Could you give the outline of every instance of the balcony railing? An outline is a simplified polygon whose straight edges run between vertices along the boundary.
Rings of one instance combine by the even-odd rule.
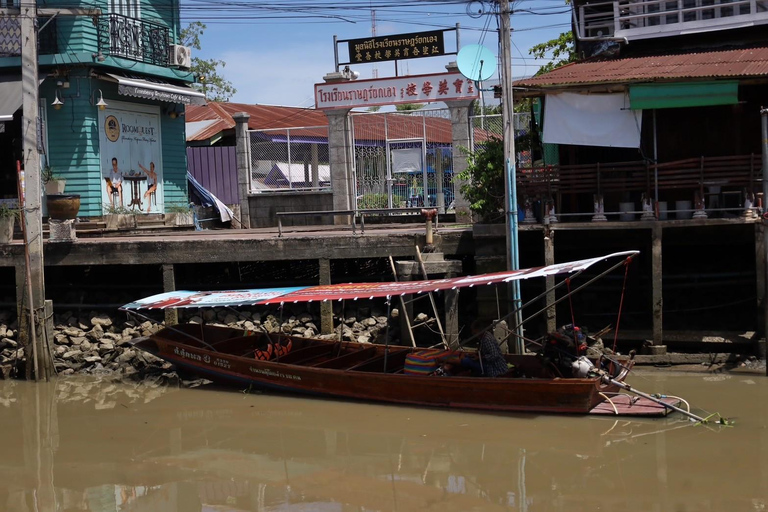
[[[0,18],[0,57],[21,56],[21,31],[19,18],[14,16],[4,16]],[[58,36],[56,19],[44,18],[39,18],[39,26],[44,28],[38,33],[38,53],[42,55],[58,54],[58,47],[57,42]]]
[[[600,2],[584,4],[578,7],[578,36],[582,39],[614,37],[618,38],[639,39],[721,28],[728,28],[742,25],[747,22],[758,24],[768,24],[768,0],[617,0],[606,2]]]
[[[159,24],[117,14],[110,14],[99,18],[98,27],[99,50],[104,54],[167,67],[169,60],[170,30],[166,27]]]

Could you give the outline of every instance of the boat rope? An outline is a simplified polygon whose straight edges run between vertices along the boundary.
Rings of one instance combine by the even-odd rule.
[[[576,326],[574,310],[570,282],[571,284],[571,278],[566,276],[565,281],[567,289],[567,296],[569,299],[569,304],[572,323],[570,324],[574,330]]]
[[[616,327],[614,333],[614,341],[612,349],[615,354],[619,332],[619,329],[625,294],[626,290],[626,286],[628,278],[629,264],[632,258],[627,258],[624,263],[625,267],[625,272],[622,289],[617,317]]]
[[[603,397],[611,406],[613,408],[615,415],[618,415],[619,413],[615,405],[611,399],[604,393],[602,392],[598,392],[599,396]]]
[[[167,326],[166,329],[170,330],[177,333],[190,338],[204,345],[214,351],[218,352],[212,345],[206,342],[202,339],[197,337],[190,333],[185,332],[172,326]],[[155,319],[138,312],[138,310],[131,310],[119,308],[123,311],[125,311],[128,317],[135,315],[153,323],[156,323]]]

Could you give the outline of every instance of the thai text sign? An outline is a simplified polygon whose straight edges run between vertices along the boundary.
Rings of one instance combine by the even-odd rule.
[[[386,61],[444,55],[444,48],[443,31],[431,31],[360,39],[348,40],[349,64],[381,62]]]
[[[317,109],[349,108],[408,103],[419,103],[478,98],[478,91],[474,83],[459,73],[444,73],[442,74],[418,75],[381,79],[315,84],[315,104]]]
[[[152,100],[173,103],[179,103],[187,105],[192,104],[192,99],[189,95],[181,94],[174,92],[151,89],[129,85],[119,85],[118,90],[119,94]]]

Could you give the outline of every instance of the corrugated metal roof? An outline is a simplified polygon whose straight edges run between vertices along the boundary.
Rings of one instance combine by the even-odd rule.
[[[244,112],[250,115],[249,124],[249,129],[254,130],[272,128],[285,128],[327,126],[327,118],[322,111],[307,108],[245,104],[224,102],[222,103],[211,102],[206,106],[188,106],[185,115],[185,123],[191,123],[206,120],[216,120],[217,122],[197,133],[187,133],[187,141],[203,141],[215,136],[224,130],[233,129],[235,125],[232,115],[240,112]]]
[[[208,140],[226,130],[234,129],[235,125],[232,115],[239,112],[244,112],[250,114],[249,130],[270,130],[261,134],[262,137],[282,140],[286,134],[279,129],[291,128],[291,138],[326,139],[328,122],[324,111],[307,108],[211,102],[204,106],[187,106],[185,116],[187,131],[187,141],[203,141]],[[451,119],[426,115],[426,120],[420,115],[387,113],[388,119],[386,127],[383,113],[372,114],[364,113],[354,113],[355,138],[381,141],[386,140],[387,136],[391,139],[413,137],[415,133],[420,133],[426,124],[428,142],[450,144],[452,140]],[[485,133],[476,135],[476,140],[485,140]],[[201,121],[211,122],[201,129]]]
[[[768,77],[768,47],[756,47],[706,52],[662,55],[594,61],[568,64],[542,75],[515,81],[514,87],[543,88],[547,87],[589,84],[628,83],[681,79],[705,79],[756,77]]]

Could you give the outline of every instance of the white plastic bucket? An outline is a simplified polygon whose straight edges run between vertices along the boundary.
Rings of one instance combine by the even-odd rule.
[[[679,200],[675,202],[675,210],[677,210],[676,215],[676,219],[692,219],[693,211],[679,211],[682,210],[692,210],[692,201],[688,200]]]
[[[619,204],[619,212],[631,212],[635,211],[635,204],[632,202],[623,202]],[[631,221],[636,219],[636,213],[620,213],[619,218],[622,221]]]

